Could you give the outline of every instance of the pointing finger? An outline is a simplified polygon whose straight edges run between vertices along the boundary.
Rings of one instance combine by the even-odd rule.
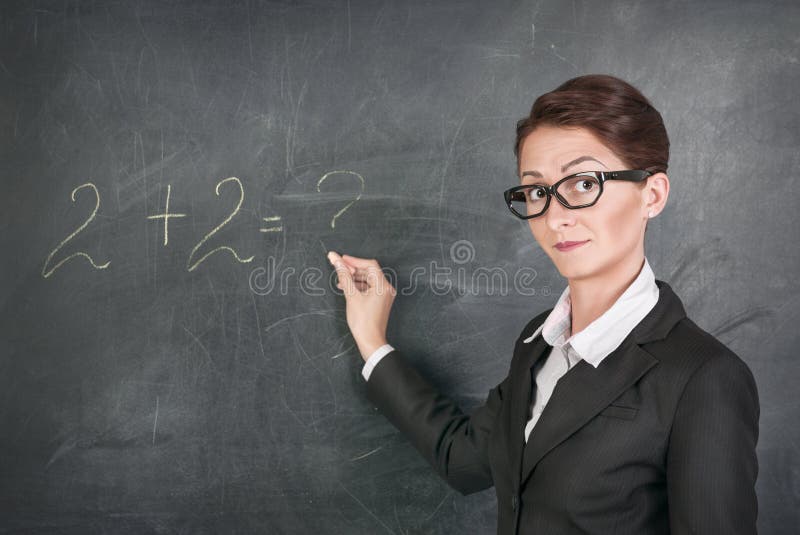
[[[346,262],[358,268],[379,267],[377,260],[373,259],[369,259],[356,257],[346,254],[341,256]]]
[[[340,286],[344,291],[346,297],[354,294],[357,290],[355,281],[353,279],[349,268],[338,254],[331,250],[328,254],[328,258],[330,262],[335,268],[339,282],[338,286]]]

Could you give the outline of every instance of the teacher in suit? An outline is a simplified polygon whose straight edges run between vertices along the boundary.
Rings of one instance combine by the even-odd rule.
[[[756,492],[759,401],[752,372],[736,354],[688,318],[681,301],[667,282],[656,279],[643,251],[647,222],[663,210],[669,194],[668,164],[669,142],[661,115],[635,87],[613,76],[593,75],[574,78],[536,99],[530,115],[517,123],[516,151],[520,183],[503,193],[511,212],[528,223],[531,232],[568,284],[554,306],[528,321],[515,342],[508,376],[489,392],[485,403],[469,415],[430,385],[386,339],[386,327],[395,293],[375,260],[328,253],[346,299],[347,322],[364,360],[368,396],[386,417],[401,430],[446,481],[464,495],[494,486],[498,507],[498,534],[577,534],[756,534],[757,503]]]

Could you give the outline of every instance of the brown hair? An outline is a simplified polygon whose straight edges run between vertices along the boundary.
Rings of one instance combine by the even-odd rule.
[[[516,129],[516,141],[514,152],[517,159],[524,138],[540,125],[585,127],[632,169],[642,169],[654,172],[667,172],[670,142],[661,115],[640,91],[625,81],[609,75],[585,75],[568,80],[555,89],[538,97],[534,103],[529,116],[518,121]]]

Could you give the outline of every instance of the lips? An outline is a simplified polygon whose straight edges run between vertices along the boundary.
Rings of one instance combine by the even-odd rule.
[[[578,247],[588,242],[588,239],[583,241],[569,241],[559,242],[554,246],[560,251],[567,251]]]

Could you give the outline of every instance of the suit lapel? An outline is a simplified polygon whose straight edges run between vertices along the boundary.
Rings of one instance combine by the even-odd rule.
[[[515,487],[519,485],[520,480],[524,442],[524,429],[529,416],[529,410],[532,398],[532,375],[530,371],[540,359],[546,356],[551,348],[540,334],[530,343],[518,343],[519,358],[512,370],[513,383],[510,394],[510,403],[509,420],[506,424],[507,430],[509,456]]]
[[[596,369],[586,362],[581,360],[559,380],[545,408],[535,426],[524,449],[522,471],[520,483],[524,483],[540,459],[553,448],[566,439],[595,416],[632,385],[657,363],[656,359],[629,340],[606,357]]]
[[[528,418],[533,380],[531,369],[539,359],[548,354],[550,347],[540,334],[528,344],[520,343],[521,357],[518,368],[511,370],[515,377],[511,398],[512,407],[509,425],[509,450],[514,475],[520,474],[519,485],[523,485],[542,457],[588,422],[657,364],[657,360],[639,346],[647,342],[663,339],[676,323],[686,316],[682,303],[666,282],[655,280],[659,290],[659,299],[655,307],[631,332],[621,345],[604,359],[596,369],[585,361],[580,361],[559,380],[527,443],[524,442],[524,428]]]

